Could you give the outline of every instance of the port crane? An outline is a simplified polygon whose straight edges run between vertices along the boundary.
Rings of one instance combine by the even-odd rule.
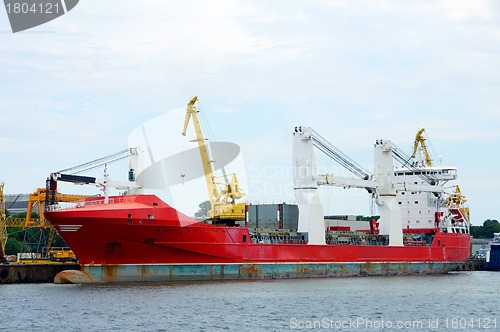
[[[236,201],[246,195],[241,189],[236,174],[232,174],[231,180],[229,181],[224,171],[223,182],[219,182],[214,174],[209,149],[205,142],[207,140],[204,136],[198,115],[199,111],[195,105],[199,99],[196,95],[188,104],[186,110],[186,115],[182,134],[184,137],[191,119],[195,130],[196,139],[191,142],[197,142],[202,162],[211,208],[209,212],[209,218],[215,223],[224,223],[232,225],[239,220],[245,220],[246,208],[246,203],[237,203]]]
[[[35,192],[29,195],[26,219],[24,218],[24,226],[25,233],[21,255],[24,253],[28,254],[29,260],[40,258],[45,259],[50,257],[52,244],[56,231],[49,222],[45,220],[43,212],[48,202],[50,196],[54,194],[47,188],[38,188]],[[56,191],[55,196],[56,202],[63,202],[68,203],[77,201],[80,199],[88,197],[88,195],[83,195],[63,194]],[[35,207],[39,212],[39,219],[35,219],[31,217]],[[66,250],[67,257],[71,257],[74,256],[72,252]],[[19,223],[19,221],[14,221],[15,223]],[[48,234],[46,234],[46,230],[48,230]]]
[[[46,221],[43,214],[44,208],[47,198],[47,188],[39,188],[33,193],[29,195],[26,216],[25,218],[11,218],[5,216],[5,205],[3,187],[3,182],[0,186],[0,229],[3,229],[1,240],[1,249],[5,255],[5,246],[8,239],[7,227],[18,228],[24,228],[24,233],[23,244],[20,257],[29,257],[29,261],[41,258],[47,258],[51,250],[51,246],[56,232],[50,223]],[[57,202],[73,202],[89,196],[77,195],[63,194],[57,193]],[[35,210],[39,211],[39,218],[33,218],[32,215]],[[67,255],[72,257],[72,252]]]

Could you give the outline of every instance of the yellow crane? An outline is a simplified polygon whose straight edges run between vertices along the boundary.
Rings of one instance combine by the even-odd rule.
[[[30,229],[39,229],[41,234],[44,229],[49,229],[49,237],[45,246],[46,252],[50,254],[50,248],[54,236],[56,232],[50,223],[46,222],[43,215],[44,205],[47,199],[47,188],[39,188],[33,193],[29,195],[28,205],[27,209],[26,218],[7,218],[5,212],[4,188],[4,184],[0,182],[0,241],[2,253],[5,253],[5,246],[8,239],[7,227],[24,228],[26,233]],[[89,196],[63,194],[57,193],[56,200],[58,202],[73,202]],[[37,219],[31,217],[35,207],[37,207],[40,217]],[[73,256],[71,251],[68,255]]]
[[[56,232],[50,223],[46,222],[45,218],[43,213],[45,204],[52,193],[47,194],[47,188],[38,188],[35,192],[29,195],[28,207],[24,227],[26,229],[32,228],[47,229],[49,230],[49,237],[46,244],[46,251],[47,255],[50,254],[50,249]],[[62,194],[56,191],[55,196],[57,202],[73,202],[77,201],[82,198],[88,197],[89,196],[82,195]],[[35,206],[35,204],[39,212],[40,218],[38,219],[32,219],[31,216]],[[73,254],[71,251],[71,257]]]
[[[26,218],[5,218],[5,223],[6,227],[25,228],[38,227],[49,228],[52,226],[45,221],[43,213],[44,209],[44,205],[47,199],[46,196],[47,189],[43,188],[38,188],[35,192],[29,195],[26,216]],[[82,198],[89,197],[85,195],[77,195],[61,194],[57,192],[57,202],[74,202]],[[5,207],[3,199],[3,192],[0,191],[0,200],[3,200],[0,204],[0,212],[2,208],[5,212]],[[35,210],[35,205],[40,215],[40,218],[31,218],[32,214]],[[4,186],[0,186],[2,190]]]
[[[425,142],[426,139],[423,137],[423,133],[425,130],[425,128],[420,129],[417,134],[415,139],[413,153],[411,157],[411,158],[415,158],[420,144],[420,150],[423,154],[425,158],[426,164],[428,167],[432,166],[432,161],[428,152]]]
[[[4,183],[0,183],[0,262],[3,258],[3,256],[5,252],[5,246],[7,239],[7,231],[5,207],[4,192]]]
[[[206,139],[203,135],[201,124],[198,115],[199,110],[194,106],[198,100],[197,95],[187,104],[186,115],[182,135],[186,135],[187,128],[191,119],[195,128],[196,139],[192,142],[197,142],[199,149],[211,206],[209,213],[209,217],[216,223],[223,223],[234,224],[235,221],[241,220],[245,220],[246,203],[236,203],[236,200],[245,196],[240,187],[236,174],[232,174],[231,182],[226,179],[224,183],[217,182],[212,165],[213,161],[210,158],[208,147],[205,143]]]

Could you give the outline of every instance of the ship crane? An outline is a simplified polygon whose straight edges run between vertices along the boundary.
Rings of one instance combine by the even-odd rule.
[[[69,182],[80,185],[94,185],[102,188],[104,195],[104,202],[108,203],[108,188],[113,187],[119,190],[127,190],[128,194],[138,193],[143,189],[135,183],[135,171],[141,166],[142,154],[140,149],[137,147],[122,150],[113,154],[76,166],[51,173],[47,179],[47,205],[52,205],[57,202],[56,195],[58,181]],[[111,180],[107,171],[107,165],[129,157],[130,163],[128,181],[121,181]],[[101,178],[79,175],[79,173],[80,173],[104,166],[104,177]]]
[[[311,128],[311,140],[313,145],[329,157],[334,160],[349,171],[361,179],[366,180],[373,178],[373,175],[367,170],[362,167],[325,139],[318,133]]]
[[[427,166],[430,167],[432,166],[432,161],[431,159],[425,142],[426,140],[423,136],[423,134],[425,130],[425,128],[421,128],[417,133],[415,138],[413,152],[411,158],[415,158],[419,149],[423,154],[425,159],[425,161]],[[420,146],[420,150],[419,148],[419,144]]]
[[[191,119],[195,130],[196,139],[191,142],[197,142],[202,162],[204,174],[211,206],[209,213],[209,218],[216,223],[225,223],[230,225],[234,225],[236,221],[245,220],[246,207],[246,203],[235,202],[245,196],[239,185],[236,174],[232,174],[231,181],[228,181],[224,171],[224,183],[218,182],[214,174],[213,165],[213,160],[211,160],[208,147],[205,143],[206,139],[203,134],[201,124],[198,115],[199,111],[195,105],[198,100],[196,95],[188,104],[186,110],[186,115],[182,134],[184,137]],[[222,184],[222,188],[218,187]]]
[[[364,188],[373,193],[380,215],[380,235],[389,235],[389,246],[403,246],[403,234],[400,221],[400,209],[396,197],[398,191],[416,191],[433,192],[440,196],[444,190],[443,185],[420,184],[401,182],[397,182],[394,172],[393,158],[395,147],[389,140],[377,140],[375,144],[374,159],[374,174],[372,175],[367,172],[352,172],[361,178],[356,179],[335,176],[331,174],[317,174],[313,148],[317,145],[316,141],[322,141],[322,145],[331,145],[309,127],[296,127],[294,134],[293,156],[294,164],[294,188],[296,200],[299,207],[299,232],[308,232],[309,244],[325,244],[323,208],[318,195],[318,188],[322,185],[337,186],[347,188]]]

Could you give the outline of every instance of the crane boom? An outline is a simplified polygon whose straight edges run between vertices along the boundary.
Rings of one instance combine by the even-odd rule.
[[[246,203],[236,203],[236,199],[239,199],[246,195],[241,190],[236,176],[234,173],[230,182],[224,175],[225,183],[222,183],[222,189],[219,189],[216,179],[212,165],[213,161],[211,160],[208,147],[205,143],[206,139],[203,135],[201,124],[198,115],[199,110],[194,106],[198,100],[197,95],[191,99],[187,106],[186,113],[182,135],[186,137],[187,128],[191,119],[193,123],[196,135],[196,139],[191,142],[197,142],[202,162],[206,184],[207,186],[211,208],[209,212],[209,217],[215,222],[234,224],[235,221],[245,219]]]
[[[122,150],[116,153],[79,165],[56,172],[50,174],[46,181],[47,195],[46,204],[51,205],[56,204],[57,200],[56,198],[57,184],[58,181],[69,182],[80,185],[94,185],[102,188],[105,197],[104,202],[108,203],[108,187],[113,187],[120,190],[127,190],[128,193],[137,193],[143,189],[135,181],[135,169],[140,163],[142,151],[137,147]],[[118,181],[109,179],[107,172],[107,164],[112,163],[129,157],[129,168],[128,181]],[[101,178],[79,175],[78,174],[104,165],[104,177]]]
[[[421,128],[417,133],[415,139],[413,152],[411,158],[415,158],[418,150],[419,144],[422,152],[423,152],[427,166],[432,166],[432,161],[428,152],[425,142],[426,139],[423,137],[423,133],[425,130],[425,128]]]
[[[205,143],[206,139],[203,135],[201,124],[199,120],[198,113],[199,112],[195,105],[198,100],[198,96],[194,96],[187,106],[186,115],[182,135],[186,136],[187,127],[191,118],[195,129],[196,139],[192,142],[197,142],[200,152],[206,183],[208,189],[210,201],[213,207],[215,202],[215,198],[220,196],[218,189],[215,182],[213,174],[212,161],[210,160],[208,148]]]

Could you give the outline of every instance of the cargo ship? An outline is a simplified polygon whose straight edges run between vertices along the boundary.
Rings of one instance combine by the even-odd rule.
[[[489,247],[486,251],[486,267],[485,265],[486,270],[495,271],[500,271],[500,233],[494,233],[494,237],[492,241],[490,242]]]
[[[214,205],[206,220],[197,220],[182,213],[153,194],[135,193],[127,195],[86,198],[69,205],[50,204],[46,206],[45,217],[53,225],[78,257],[81,269],[60,272],[55,279],[55,283],[76,283],[225,280],[305,278],[446,273],[457,268],[470,257],[469,213],[458,187],[450,194],[445,194],[445,184],[456,179],[457,168],[412,162],[388,140],[377,140],[374,146],[374,173],[368,172],[351,160],[309,127],[296,127],[293,133],[293,146],[294,192],[298,207],[298,219],[296,228],[285,228],[278,212],[275,229],[256,228],[248,218],[248,205],[235,202],[233,193],[239,193],[235,179],[227,183],[225,193],[233,200],[223,200],[224,211],[216,213]],[[327,185],[348,188],[363,188],[371,194],[381,216],[367,221],[365,229],[353,229],[348,225],[329,225],[325,219],[318,187]],[[313,151],[315,147],[347,167],[357,177],[345,178],[327,174],[318,174]],[[203,161],[210,163],[204,154],[204,139],[197,139]],[[188,106],[188,116],[197,116],[193,111],[194,98]],[[394,160],[404,160],[398,168],[394,167]],[[49,187],[53,187],[56,176],[51,178]],[[208,185],[214,176],[206,176]],[[202,135],[200,128],[196,126],[198,135]],[[206,175],[213,175],[207,167]],[[137,167],[137,162],[133,162],[131,168]]]

